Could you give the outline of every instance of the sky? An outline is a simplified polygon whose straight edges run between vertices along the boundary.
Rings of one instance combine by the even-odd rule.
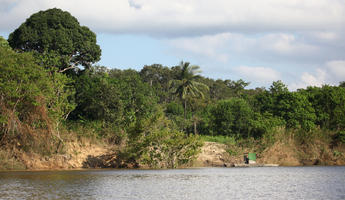
[[[0,35],[6,38],[28,18],[33,13],[51,8],[59,8],[69,12],[78,19],[81,25],[87,26],[97,34],[97,42],[102,50],[102,58],[97,64],[112,68],[141,70],[144,65],[150,65],[156,63],[171,67],[179,64],[182,60],[201,67],[201,75],[216,79],[244,80],[250,82],[249,88],[262,87],[268,88],[273,81],[282,80],[291,91],[308,86],[336,85],[345,80],[345,0],[96,0],[0,0]]]

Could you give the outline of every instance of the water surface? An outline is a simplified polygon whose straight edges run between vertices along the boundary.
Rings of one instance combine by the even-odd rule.
[[[0,199],[91,199],[148,200],[201,199],[209,200],[244,199],[345,199],[345,166],[336,167],[270,167],[248,168],[212,168],[165,170],[97,170],[75,171],[51,171],[29,172],[0,172]]]

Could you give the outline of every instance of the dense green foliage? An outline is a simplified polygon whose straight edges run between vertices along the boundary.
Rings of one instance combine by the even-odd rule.
[[[309,87],[305,90],[300,90],[301,93],[305,94],[315,111],[316,116],[315,123],[322,128],[330,129],[334,130],[343,129],[345,128],[345,95],[344,97],[345,91],[345,87],[335,87],[326,85],[320,88],[316,87]]]
[[[187,62],[182,62],[177,66],[168,67],[158,64],[143,67],[140,72],[133,70],[122,70],[90,65],[100,58],[101,51],[96,43],[96,35],[86,27],[80,26],[78,21],[67,12],[56,9],[50,9],[33,15],[9,36],[9,43],[0,36],[0,144],[13,144],[17,149],[40,151],[38,147],[57,152],[64,142],[61,136],[61,129],[78,132],[78,136],[86,134],[79,130],[94,129],[98,137],[120,146],[118,154],[123,166],[145,165],[149,167],[177,167],[186,164],[196,156],[202,143],[197,134],[204,135],[204,139],[213,136],[219,136],[227,141],[246,139],[250,141],[262,138],[268,142],[271,132],[280,128],[298,132],[300,138],[307,139],[316,129],[334,131],[333,143],[344,143],[345,119],[345,92],[344,81],[337,86],[310,87],[291,92],[281,81],[273,82],[271,88],[244,89],[250,84],[242,80],[215,80],[197,75],[200,71],[198,66],[194,66]],[[76,70],[72,73],[60,73],[78,65],[86,66],[81,70]]]
[[[101,52],[100,48],[96,43],[96,36],[87,26],[80,26],[79,21],[67,12],[55,8],[36,13],[29,17],[22,25],[9,35],[9,43],[12,48],[21,51],[33,51],[39,54],[38,56],[45,58],[57,58],[59,62],[56,67],[61,71],[80,65],[87,67],[100,59]]]
[[[230,98],[232,99],[218,101],[215,106],[216,107],[211,108],[212,118],[211,122],[212,124],[212,128],[213,132],[217,132],[222,135],[227,135],[229,136],[239,134],[250,134],[250,124],[253,117],[253,112],[249,105],[244,99],[236,98]]]
[[[201,89],[208,90],[208,86],[200,82],[196,81],[196,80],[199,76],[195,74],[199,73],[199,66],[191,66],[190,63],[186,62],[181,62],[179,67],[179,74],[178,72],[176,79],[171,80],[172,87],[176,90],[172,93],[176,95],[177,95],[183,104],[184,106],[184,117],[186,120],[186,116],[187,102],[192,98],[204,98],[204,91]]]
[[[278,81],[273,83],[269,91],[264,92],[256,96],[256,108],[262,113],[268,112],[279,118],[283,119],[286,123],[286,128],[301,128],[308,131],[315,127],[315,111],[311,104],[308,100],[306,96],[301,93],[297,92],[289,92],[287,88],[281,81]]]
[[[198,137],[192,136],[188,136],[182,132],[177,130],[173,122],[167,119],[162,111],[158,109],[156,113],[149,118],[141,121],[137,128],[130,130],[129,145],[119,156],[124,159],[126,164],[138,165],[139,162],[151,167],[166,167],[175,168],[175,167],[187,164],[195,158],[202,144]]]
[[[48,152],[54,150],[54,146],[59,139],[59,126],[60,122],[66,119],[68,115],[74,108],[73,104],[69,103],[68,98],[73,94],[68,86],[69,80],[65,75],[49,71],[36,64],[35,58],[29,53],[17,53],[7,47],[0,47],[0,118],[1,122],[0,131],[0,141],[4,142],[8,144],[13,144],[25,149],[31,149],[41,151],[40,147],[45,146],[45,149],[49,147]],[[41,138],[47,138],[44,140]]]

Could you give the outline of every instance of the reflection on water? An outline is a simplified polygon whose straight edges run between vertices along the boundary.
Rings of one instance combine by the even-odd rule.
[[[168,199],[269,199],[345,199],[345,167],[288,167],[266,168],[214,168],[192,169],[166,170],[100,170],[78,171],[52,171],[30,172],[0,172],[0,199],[129,199],[133,200],[157,199],[161,200]]]

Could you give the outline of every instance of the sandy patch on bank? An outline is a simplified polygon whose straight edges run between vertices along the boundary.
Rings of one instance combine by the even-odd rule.
[[[194,166],[199,167],[228,167],[238,163],[242,163],[243,158],[241,155],[237,156],[230,156],[228,152],[226,151],[228,147],[224,144],[222,144],[214,142],[205,142],[203,148],[202,146],[201,151],[196,160],[194,163]]]
[[[111,151],[110,147],[105,145],[99,144],[94,144],[90,143],[82,144],[75,142],[71,142],[66,144],[65,143],[67,151],[65,154],[60,154],[49,156],[42,156],[38,154],[32,153],[23,153],[21,158],[28,169],[40,170],[49,169],[49,170],[54,169],[69,169],[80,168],[84,167],[84,164],[89,157],[95,157],[107,154],[109,154]]]

